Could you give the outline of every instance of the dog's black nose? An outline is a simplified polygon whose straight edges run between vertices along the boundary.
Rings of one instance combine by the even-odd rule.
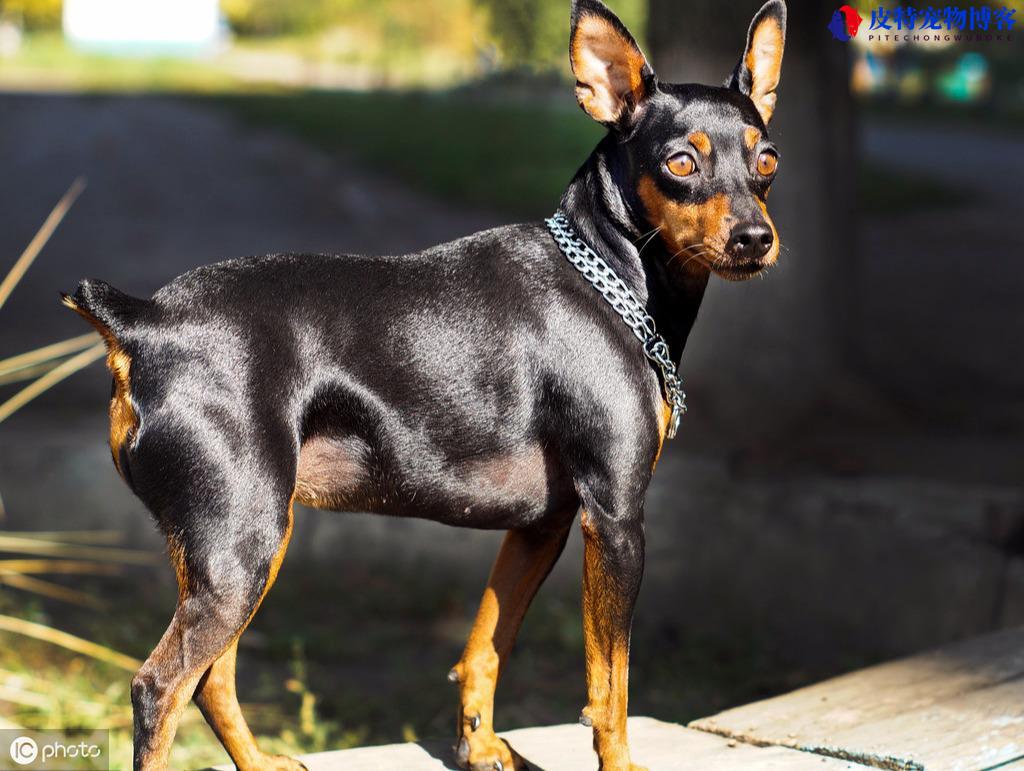
[[[758,260],[766,254],[772,246],[774,239],[771,228],[765,222],[749,221],[738,224],[732,229],[726,249],[727,253],[734,259],[741,262],[745,262]]]

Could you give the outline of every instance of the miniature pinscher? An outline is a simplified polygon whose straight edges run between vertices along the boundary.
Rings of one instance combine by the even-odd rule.
[[[492,696],[530,601],[561,553],[578,511],[584,540],[583,615],[588,699],[580,720],[593,728],[595,750],[604,771],[636,771],[627,744],[627,676],[631,620],[644,566],[644,497],[672,418],[660,375],[618,310],[578,271],[544,223],[504,226],[413,254],[390,257],[284,254],[232,260],[187,272],[147,299],[133,298],[100,281],[86,280],[63,302],[95,325],[108,344],[108,365],[113,374],[109,440],[116,469],[166,534],[179,588],[177,607],[166,632],[132,681],[135,769],[164,769],[181,712],[193,698],[239,769],[300,769],[299,761],[261,753],[243,717],[235,693],[236,646],[278,573],[293,529],[293,502],[319,508],[424,518],[455,526],[507,530],[463,655],[449,675],[462,695],[455,757],[461,768],[510,771],[527,765],[495,732]],[[755,275],[778,260],[779,240],[765,203],[779,159],[766,130],[775,106],[786,27],[785,3],[771,0],[754,15],[739,62],[723,86],[661,84],[631,34],[600,0],[573,0],[569,54],[580,107],[609,131],[574,177],[559,204],[564,223],[626,286],[654,321],[674,361],[679,360],[711,273],[734,281]]]

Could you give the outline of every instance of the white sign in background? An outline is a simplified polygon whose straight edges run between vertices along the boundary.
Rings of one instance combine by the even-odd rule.
[[[219,0],[63,0],[63,26],[65,35],[71,42],[88,46],[134,46],[203,48],[217,44],[221,35]]]

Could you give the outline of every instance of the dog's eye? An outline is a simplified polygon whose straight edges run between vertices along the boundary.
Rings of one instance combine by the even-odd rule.
[[[764,151],[758,156],[757,163],[757,172],[763,176],[770,176],[775,173],[778,163],[778,157],[774,152],[768,151]]]
[[[696,169],[696,165],[692,156],[684,152],[673,156],[667,161],[667,167],[674,176],[684,177],[691,175]]]

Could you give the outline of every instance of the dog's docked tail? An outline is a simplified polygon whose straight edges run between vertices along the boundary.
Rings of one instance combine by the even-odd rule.
[[[138,320],[151,305],[151,301],[130,296],[102,281],[91,279],[84,279],[78,286],[73,295],[61,293],[62,303],[86,319],[104,338],[109,346],[128,337]]]
[[[73,310],[89,322],[102,335],[107,347],[107,365],[113,376],[114,387],[109,410],[111,423],[110,432],[110,444],[114,463],[120,474],[130,483],[127,466],[127,452],[138,431],[140,422],[139,413],[132,397],[131,380],[132,358],[128,350],[134,331],[152,306],[151,301],[129,296],[102,281],[87,279],[81,282],[73,295],[61,294],[63,304]]]

